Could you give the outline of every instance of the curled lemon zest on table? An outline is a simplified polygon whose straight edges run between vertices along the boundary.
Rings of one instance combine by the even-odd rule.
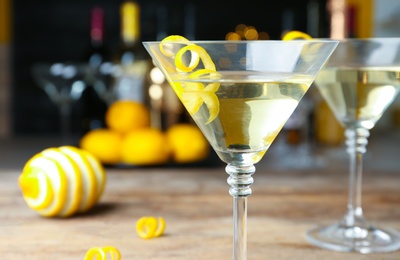
[[[111,256],[110,260],[119,260],[121,259],[121,255],[118,249],[112,246],[107,246],[103,247],[94,247],[88,250],[85,256],[84,260],[94,260],[92,259],[99,260],[107,260],[107,254],[109,254]]]
[[[136,231],[139,237],[143,238],[144,239],[148,239],[158,237],[162,235],[165,229],[166,225],[164,218],[160,217],[156,218],[152,216],[147,216],[140,218],[136,223]]]
[[[216,71],[216,67],[210,56],[204,48],[192,43],[184,37],[177,35],[171,35],[162,40],[160,44],[160,50],[165,56],[174,58],[174,63],[177,71],[181,73],[190,73],[188,77],[190,79],[212,79],[219,78],[221,75]],[[219,101],[215,93],[218,89],[220,85],[219,83],[210,83],[205,86],[201,83],[185,83],[185,87],[184,89],[180,83],[173,82],[173,87],[176,93],[190,114],[193,115],[197,113],[203,103],[206,105],[209,111],[209,117],[206,123],[207,124],[211,122],[218,116],[219,110]],[[179,49],[176,53],[175,53],[165,48],[169,42],[181,42],[187,45]],[[190,51],[190,61],[185,63],[183,57],[187,51]],[[196,70],[195,69],[200,65],[200,60],[205,68]]]

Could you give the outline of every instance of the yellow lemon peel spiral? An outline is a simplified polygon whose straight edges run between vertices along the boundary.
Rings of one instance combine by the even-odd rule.
[[[164,218],[160,217],[156,218],[151,216],[147,216],[140,218],[136,223],[136,231],[139,237],[143,238],[144,239],[148,239],[158,237],[162,235],[165,229],[166,225]]]
[[[116,248],[112,246],[106,246],[104,247],[94,247],[88,250],[85,256],[84,260],[94,260],[92,259],[99,260],[109,260],[107,259],[114,260],[119,260],[121,259],[121,255],[119,250]],[[111,258],[107,258],[107,254],[108,254],[112,257]]]
[[[190,73],[188,77],[190,79],[199,79],[203,78],[212,79],[219,78],[221,74],[217,73],[215,65],[210,56],[204,48],[192,43],[184,37],[177,35],[173,35],[167,37],[161,41],[160,50],[165,56],[174,58],[174,62],[177,72]],[[196,114],[204,102],[207,107],[209,112],[209,117],[206,123],[207,124],[211,122],[218,116],[219,110],[219,101],[215,93],[218,89],[220,85],[219,83],[210,83],[205,86],[201,83],[185,83],[185,90],[180,83],[174,82],[172,86],[186,108],[191,115]],[[166,49],[168,42],[181,42],[186,45],[178,50],[176,53]],[[189,62],[184,63],[184,56],[189,50],[191,54]],[[199,65],[201,61],[204,68],[194,71]]]
[[[306,33],[299,31],[293,30],[295,31],[290,31],[285,34],[282,38],[282,40],[286,41],[287,40],[292,40],[301,39],[308,40],[312,39],[312,37]]]

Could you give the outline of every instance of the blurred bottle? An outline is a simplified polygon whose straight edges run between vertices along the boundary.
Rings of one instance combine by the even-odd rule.
[[[343,126],[337,121],[333,113],[326,102],[323,100],[321,100],[316,107],[315,114],[315,132],[318,143],[326,145],[330,145],[335,146],[343,144],[345,139]]]
[[[152,126],[160,129],[165,130],[177,123],[183,122],[185,110],[181,102],[171,87],[160,69],[153,63],[148,75],[149,89],[148,87],[150,101],[151,121]],[[156,21],[156,40],[159,41],[167,37],[168,25],[168,11],[165,5],[160,4],[155,11]]]
[[[104,117],[107,107],[104,101],[100,98],[96,89],[96,85],[98,81],[98,71],[101,65],[110,61],[110,57],[109,52],[105,45],[105,22],[104,24],[105,13],[103,8],[99,6],[94,6],[91,10],[90,18],[89,45],[84,54],[84,61],[88,66],[84,80],[86,85],[86,87],[82,94],[79,105],[79,109],[81,116],[81,132],[85,133],[91,130],[105,126]]]
[[[148,77],[149,89],[148,87],[150,103],[151,125],[155,127],[163,130],[169,127],[164,123],[165,118],[169,114],[164,110],[165,106],[165,98],[168,91],[169,85],[165,77],[159,68],[155,65],[153,60],[151,67],[147,76]],[[156,29],[156,40],[160,41],[167,36],[168,24],[168,11],[165,5],[161,4],[157,6],[155,11]]]
[[[315,110],[315,123],[314,121],[315,133],[317,142],[321,144],[326,145],[334,146],[343,144],[345,139],[344,134],[344,129],[342,125],[337,121],[333,113],[326,102],[322,98],[317,91],[318,95]],[[346,38],[346,24],[347,20],[346,15],[346,5],[345,0],[330,0],[326,2],[327,8],[327,12],[330,18],[329,25],[330,23],[330,33],[329,37],[333,39],[341,39]]]
[[[101,65],[104,61],[109,61],[109,52],[105,45],[104,36],[105,38],[104,32],[105,34],[104,25],[104,12],[103,8],[99,6],[94,6],[91,11],[90,28],[90,42],[89,47],[86,51],[85,56],[85,60],[89,65],[93,67],[97,67]]]
[[[121,4],[120,11],[121,18],[120,45],[115,62],[119,65],[119,69],[116,75],[114,88],[115,88],[117,99],[125,99],[132,100],[146,104],[149,102],[147,93],[145,80],[150,68],[150,58],[143,46],[140,39],[141,30],[140,19],[140,7],[138,3],[134,1],[125,1]]]

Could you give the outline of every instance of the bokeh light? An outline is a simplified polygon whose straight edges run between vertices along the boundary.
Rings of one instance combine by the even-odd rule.
[[[251,26],[249,26],[245,28],[244,32],[244,36],[246,40],[257,40],[258,38],[258,33],[255,27]]]
[[[225,39],[229,41],[246,40],[269,40],[270,38],[269,34],[268,33],[263,31],[259,31],[253,26],[248,26],[244,24],[241,23],[236,26],[234,32],[228,32],[225,37]]]
[[[259,32],[258,36],[258,40],[270,40],[270,35],[266,32],[262,31],[260,32]]]
[[[237,40],[241,40],[241,36],[235,32],[229,32],[226,36],[226,40],[231,40],[229,41]]]

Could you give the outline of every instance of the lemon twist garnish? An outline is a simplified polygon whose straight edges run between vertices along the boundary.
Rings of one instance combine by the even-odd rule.
[[[159,47],[161,52],[164,56],[174,58],[176,53],[171,50],[170,51],[167,47],[170,45],[167,43],[176,42],[181,42],[185,44],[191,44],[189,40],[182,36],[176,35],[170,35],[172,36],[168,36],[162,40]],[[177,95],[180,100],[182,95],[183,89],[180,83],[174,82],[170,82],[171,86]]]
[[[94,260],[92,259],[99,260],[107,260],[107,254],[108,254],[112,257],[109,259],[114,260],[119,260],[121,259],[121,255],[119,250],[116,248],[112,246],[108,246],[104,247],[94,247],[88,250],[85,256],[84,260]]]
[[[175,59],[175,65],[178,70],[185,72],[190,72],[198,66],[200,60],[201,60],[203,64],[205,69],[207,69],[211,71],[216,71],[216,67],[211,58],[205,49],[199,46],[194,44],[190,44],[180,49],[177,53]],[[183,62],[183,56],[187,51],[191,51],[192,56],[189,64],[187,67]]]
[[[184,43],[191,44],[189,40],[186,38],[182,36],[178,35],[172,35],[164,38],[161,42],[160,46],[160,50],[165,56],[170,57],[171,57],[175,56],[175,53],[165,49],[165,45],[166,47],[168,44],[168,42],[180,42]]]
[[[151,217],[143,217],[139,219],[136,223],[136,231],[139,237],[143,238],[144,239],[148,239],[158,237],[162,235],[165,229],[166,225],[165,221],[162,217],[158,217],[158,220],[154,217],[150,216]]]
[[[194,44],[182,36],[177,35],[173,35],[167,37],[161,41],[160,50],[165,56],[173,58],[177,72],[190,73],[188,77],[190,79],[212,79],[219,78],[221,74],[217,73],[215,65],[206,50],[200,46]],[[206,105],[209,111],[209,117],[206,123],[207,124],[211,122],[218,116],[219,110],[219,101],[215,93],[218,89],[220,85],[219,83],[211,83],[206,86],[201,83],[186,82],[184,89],[180,83],[173,82],[172,87],[185,106],[188,112],[192,115],[197,113],[203,103]],[[165,48],[168,42],[181,42],[186,45],[177,51],[176,54]],[[188,50],[191,53],[190,60],[185,64],[183,57]],[[200,60],[202,63],[204,68],[193,71],[199,66]]]
[[[288,31],[282,38],[282,40],[286,41],[287,40],[292,40],[301,39],[308,40],[312,39],[312,37],[306,33],[299,31]]]
[[[199,78],[203,77],[208,78],[219,78],[220,76],[220,74],[214,69],[209,69],[205,68],[207,69],[200,69],[190,74],[189,77],[191,79]],[[208,75],[210,76],[205,76]]]

